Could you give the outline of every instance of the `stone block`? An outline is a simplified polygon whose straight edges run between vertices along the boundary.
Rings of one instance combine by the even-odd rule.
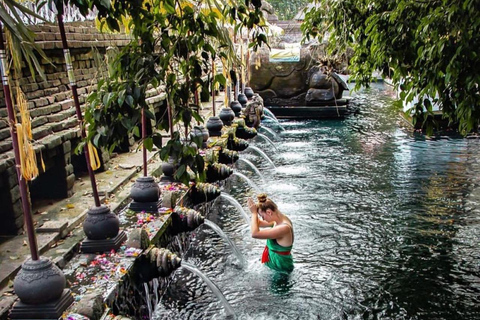
[[[52,123],[59,122],[67,118],[67,115],[62,112],[59,113],[48,115],[44,118],[47,119],[48,122]]]
[[[35,100],[34,101],[36,107],[42,107],[48,105],[49,103],[48,99],[47,99],[43,97],[42,98],[39,98]],[[38,92],[40,91],[35,91]],[[43,96],[43,94],[41,95]]]
[[[52,149],[57,147],[61,145],[62,143],[62,139],[61,135],[56,134],[49,137],[49,138],[45,144],[47,148],[48,149]]]
[[[34,128],[41,126],[48,122],[48,119],[45,117],[35,117],[31,122],[31,127]]]
[[[44,40],[47,41],[52,41],[56,40],[56,37],[54,33],[45,33],[44,36]]]
[[[66,176],[68,176],[74,173],[74,166],[71,164],[67,164],[66,162],[65,167]]]
[[[54,94],[59,92],[59,88],[57,87],[52,87],[54,88],[49,88],[44,90],[46,96],[53,96]],[[55,79],[51,79],[54,80],[58,79],[57,78],[56,76]]]
[[[3,128],[5,129],[0,129],[0,140],[3,140],[11,136],[10,133],[10,128]]]
[[[68,108],[74,107],[74,100],[72,99],[67,99],[69,100],[65,100],[60,102],[61,108],[63,110],[70,109]]]
[[[70,154],[71,150],[72,150],[72,146],[71,141],[65,141],[63,144],[63,150],[64,154]]]
[[[104,312],[103,294],[100,292],[93,292],[84,295],[77,303],[75,303],[72,309],[73,312],[84,316],[91,320],[97,320],[101,319]]]
[[[7,157],[0,160],[0,173],[1,173],[7,170],[14,165],[14,160],[13,156],[10,158]]]
[[[67,185],[66,186],[68,190],[72,189],[74,185],[75,179],[76,178],[74,174],[70,174],[68,177],[67,175],[66,182]],[[73,169],[73,166],[72,167]]]
[[[0,119],[0,129],[7,128],[8,126],[8,121],[5,119]]]
[[[41,81],[43,82],[38,82],[39,87],[42,91],[43,90],[46,88],[50,88],[51,86],[51,84],[47,81]],[[43,91],[42,94],[43,96]]]
[[[54,122],[53,124],[52,122],[50,127],[53,132],[58,132],[63,130],[63,123],[61,122]]]
[[[12,201],[13,203],[21,198],[19,186],[17,185],[11,189],[10,190],[10,197]]]
[[[10,166],[6,171],[6,172],[8,176],[7,180],[7,184],[10,189],[12,189],[17,186],[18,186],[18,179],[17,175],[16,168],[13,164],[15,163],[13,161],[12,166]]]
[[[42,127],[32,129],[32,133],[34,141],[35,140],[40,140],[40,139],[49,135],[53,132],[49,126],[40,126]]]
[[[78,119],[76,117],[72,117],[62,122],[64,130],[65,129],[73,128],[77,126],[78,126]]]
[[[69,154],[65,154],[64,156],[64,160],[67,165],[71,164],[71,155]]]
[[[0,142],[0,153],[2,153],[6,152],[10,150],[12,150],[12,139],[10,138],[8,138]]]
[[[28,100],[32,100],[40,98],[44,95],[44,91],[42,90],[38,90],[34,91],[25,93],[25,95]],[[34,100],[33,102],[35,102]]]
[[[16,216],[15,220],[15,224],[16,228],[19,230],[19,234],[21,232],[24,226],[24,221],[23,210],[20,202],[14,206],[14,212],[17,207],[21,215]]]
[[[47,221],[42,225],[41,226],[36,228],[36,231],[40,233],[60,233],[67,228],[68,224],[68,222],[64,221],[56,221],[50,220],[52,221]]]

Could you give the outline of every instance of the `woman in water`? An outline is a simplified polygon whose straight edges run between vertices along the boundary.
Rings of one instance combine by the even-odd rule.
[[[270,268],[278,271],[291,272],[293,269],[293,259],[291,254],[294,238],[293,226],[291,220],[286,216],[280,212],[276,204],[263,193],[257,196],[258,200],[257,205],[252,198],[247,199],[248,206],[252,214],[251,227],[252,237],[259,239],[267,239],[267,243],[262,256],[262,262]],[[266,229],[259,229],[261,227]]]

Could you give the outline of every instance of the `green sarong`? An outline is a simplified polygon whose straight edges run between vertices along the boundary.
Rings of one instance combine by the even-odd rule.
[[[267,239],[267,244],[262,255],[262,263],[263,263],[270,268],[277,271],[291,272],[293,269],[293,258],[291,254],[291,250],[293,245],[288,247],[284,247],[278,244],[275,239]]]

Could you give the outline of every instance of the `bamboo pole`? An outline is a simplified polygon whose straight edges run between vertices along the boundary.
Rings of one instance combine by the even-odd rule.
[[[5,67],[7,66],[6,61],[6,54],[3,36],[2,24],[0,22],[0,64],[2,83],[9,122],[10,132],[12,139],[12,144],[14,151],[15,164],[19,186],[23,212],[29,245],[30,252],[32,260],[39,260],[39,254],[31,210],[28,197],[28,192],[26,180],[22,176],[21,172],[20,153],[15,126],[16,121],[11,96],[9,81]]]
[[[144,142],[147,136],[146,123],[147,123],[146,118],[145,110],[146,109],[142,108],[142,133],[142,138]],[[145,147],[145,143],[143,143],[142,153],[143,157],[143,171],[144,177],[147,177],[147,151]]]
[[[215,88],[214,84],[215,72],[215,62],[213,58],[212,59],[212,83],[211,87],[212,103],[213,116],[216,116],[216,112],[215,97]]]
[[[77,85],[75,79],[73,67],[66,37],[65,29],[62,14],[57,14],[57,19],[61,37],[67,71],[68,76],[73,97],[75,106],[76,112],[77,117],[81,131],[81,136],[83,140],[86,136],[85,128],[83,124],[83,118],[80,106],[77,89]],[[94,173],[92,167],[91,168],[90,156],[87,144],[85,144],[84,149],[85,156],[86,160],[88,173],[90,178],[95,204],[96,208],[101,206],[99,197]]]

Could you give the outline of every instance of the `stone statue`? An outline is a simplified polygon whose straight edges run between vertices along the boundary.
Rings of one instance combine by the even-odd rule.
[[[245,116],[245,122],[248,127],[253,127],[257,129],[260,125],[263,114],[263,110],[264,106],[262,97],[256,92],[248,101],[245,108],[243,112]]]

